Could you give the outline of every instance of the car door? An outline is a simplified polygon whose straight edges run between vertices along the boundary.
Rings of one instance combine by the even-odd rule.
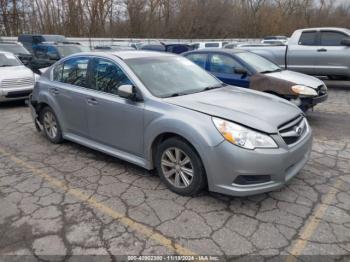
[[[341,41],[350,37],[344,33],[337,31],[327,30],[323,30],[319,32],[319,44],[317,47],[318,53],[317,51],[316,58],[315,73],[319,75],[342,76],[346,76],[350,70],[347,65],[349,64],[348,59],[349,56],[345,55],[344,54],[350,51],[350,47],[341,45]]]
[[[317,46],[318,32],[315,30],[311,30],[309,31],[304,31],[302,32],[298,43],[288,46],[287,57],[287,69],[294,71],[301,72],[307,74],[311,74],[311,75],[315,74],[316,57],[318,52],[319,47]]]
[[[89,135],[87,120],[86,105],[86,91],[89,86],[88,70],[90,58],[86,57],[73,57],[55,66],[53,70],[53,79],[49,91],[56,104],[58,112],[56,112],[62,120],[62,123],[66,133],[76,135],[87,138]]]
[[[143,102],[136,102],[118,96],[118,89],[121,85],[132,84],[130,79],[116,62],[103,58],[95,58],[93,61],[93,68],[91,74],[92,91],[87,98],[87,104],[88,120],[90,135],[94,140],[105,145],[121,151],[140,156],[143,154],[143,126],[144,106]]]
[[[243,68],[243,66],[235,59],[231,56],[224,54],[215,54],[215,53],[210,55],[209,60],[209,66],[208,70],[214,75],[226,84],[249,88],[249,78],[248,74],[245,75],[234,73],[235,68]]]

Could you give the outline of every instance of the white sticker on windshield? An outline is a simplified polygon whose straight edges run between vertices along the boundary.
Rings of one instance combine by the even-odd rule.
[[[10,53],[4,53],[5,57],[9,59],[16,59],[14,55]]]

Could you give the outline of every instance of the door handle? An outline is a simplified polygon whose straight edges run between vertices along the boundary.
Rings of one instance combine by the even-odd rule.
[[[327,49],[323,48],[319,49],[318,48],[317,52],[327,52]]]
[[[88,98],[87,101],[88,104],[91,105],[97,105],[98,103],[98,101],[94,98]]]
[[[59,90],[57,88],[53,88],[52,87],[51,92],[53,95],[58,95],[59,94]]]

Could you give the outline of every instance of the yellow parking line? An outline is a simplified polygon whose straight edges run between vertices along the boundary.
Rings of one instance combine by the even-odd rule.
[[[287,257],[286,262],[292,262],[296,261],[296,257],[300,256],[305,248],[309,239],[314,233],[325,214],[329,206],[335,198],[338,192],[338,188],[342,186],[344,182],[339,177],[336,181],[325,197],[323,203],[319,204],[319,205],[314,214],[312,214],[304,228],[299,238],[293,247],[291,251],[289,256]]]
[[[170,239],[155,231],[151,228],[137,222],[105,205],[94,198],[89,196],[83,192],[79,190],[70,188],[67,184],[55,178],[36,168],[17,157],[10,154],[3,149],[0,148],[0,152],[3,156],[7,156],[15,163],[30,170],[32,174],[40,176],[52,185],[60,189],[64,190],[68,194],[82,201],[87,203],[101,212],[115,219],[117,219],[123,224],[128,227],[149,238],[180,255],[198,255],[190,250],[184,247],[179,244],[175,243]]]

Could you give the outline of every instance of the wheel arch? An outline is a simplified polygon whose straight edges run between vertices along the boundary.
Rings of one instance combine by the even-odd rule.
[[[210,150],[222,142],[223,138],[212,123],[211,125],[206,121],[211,121],[210,116],[203,115],[196,118],[196,117],[189,119],[159,119],[149,125],[149,127],[144,135],[144,156],[148,163],[148,169],[155,169],[155,154],[158,144],[167,139],[173,137],[177,137],[188,143],[193,148],[200,158],[206,171],[208,162],[206,151]]]
[[[153,141],[151,145],[150,152],[151,159],[150,163],[153,169],[155,166],[155,159],[158,147],[162,142],[168,139],[173,138],[177,138],[184,141],[185,142],[193,148],[200,158],[202,162],[203,161],[201,156],[195,146],[187,139],[183,136],[173,132],[166,132],[159,134]]]

